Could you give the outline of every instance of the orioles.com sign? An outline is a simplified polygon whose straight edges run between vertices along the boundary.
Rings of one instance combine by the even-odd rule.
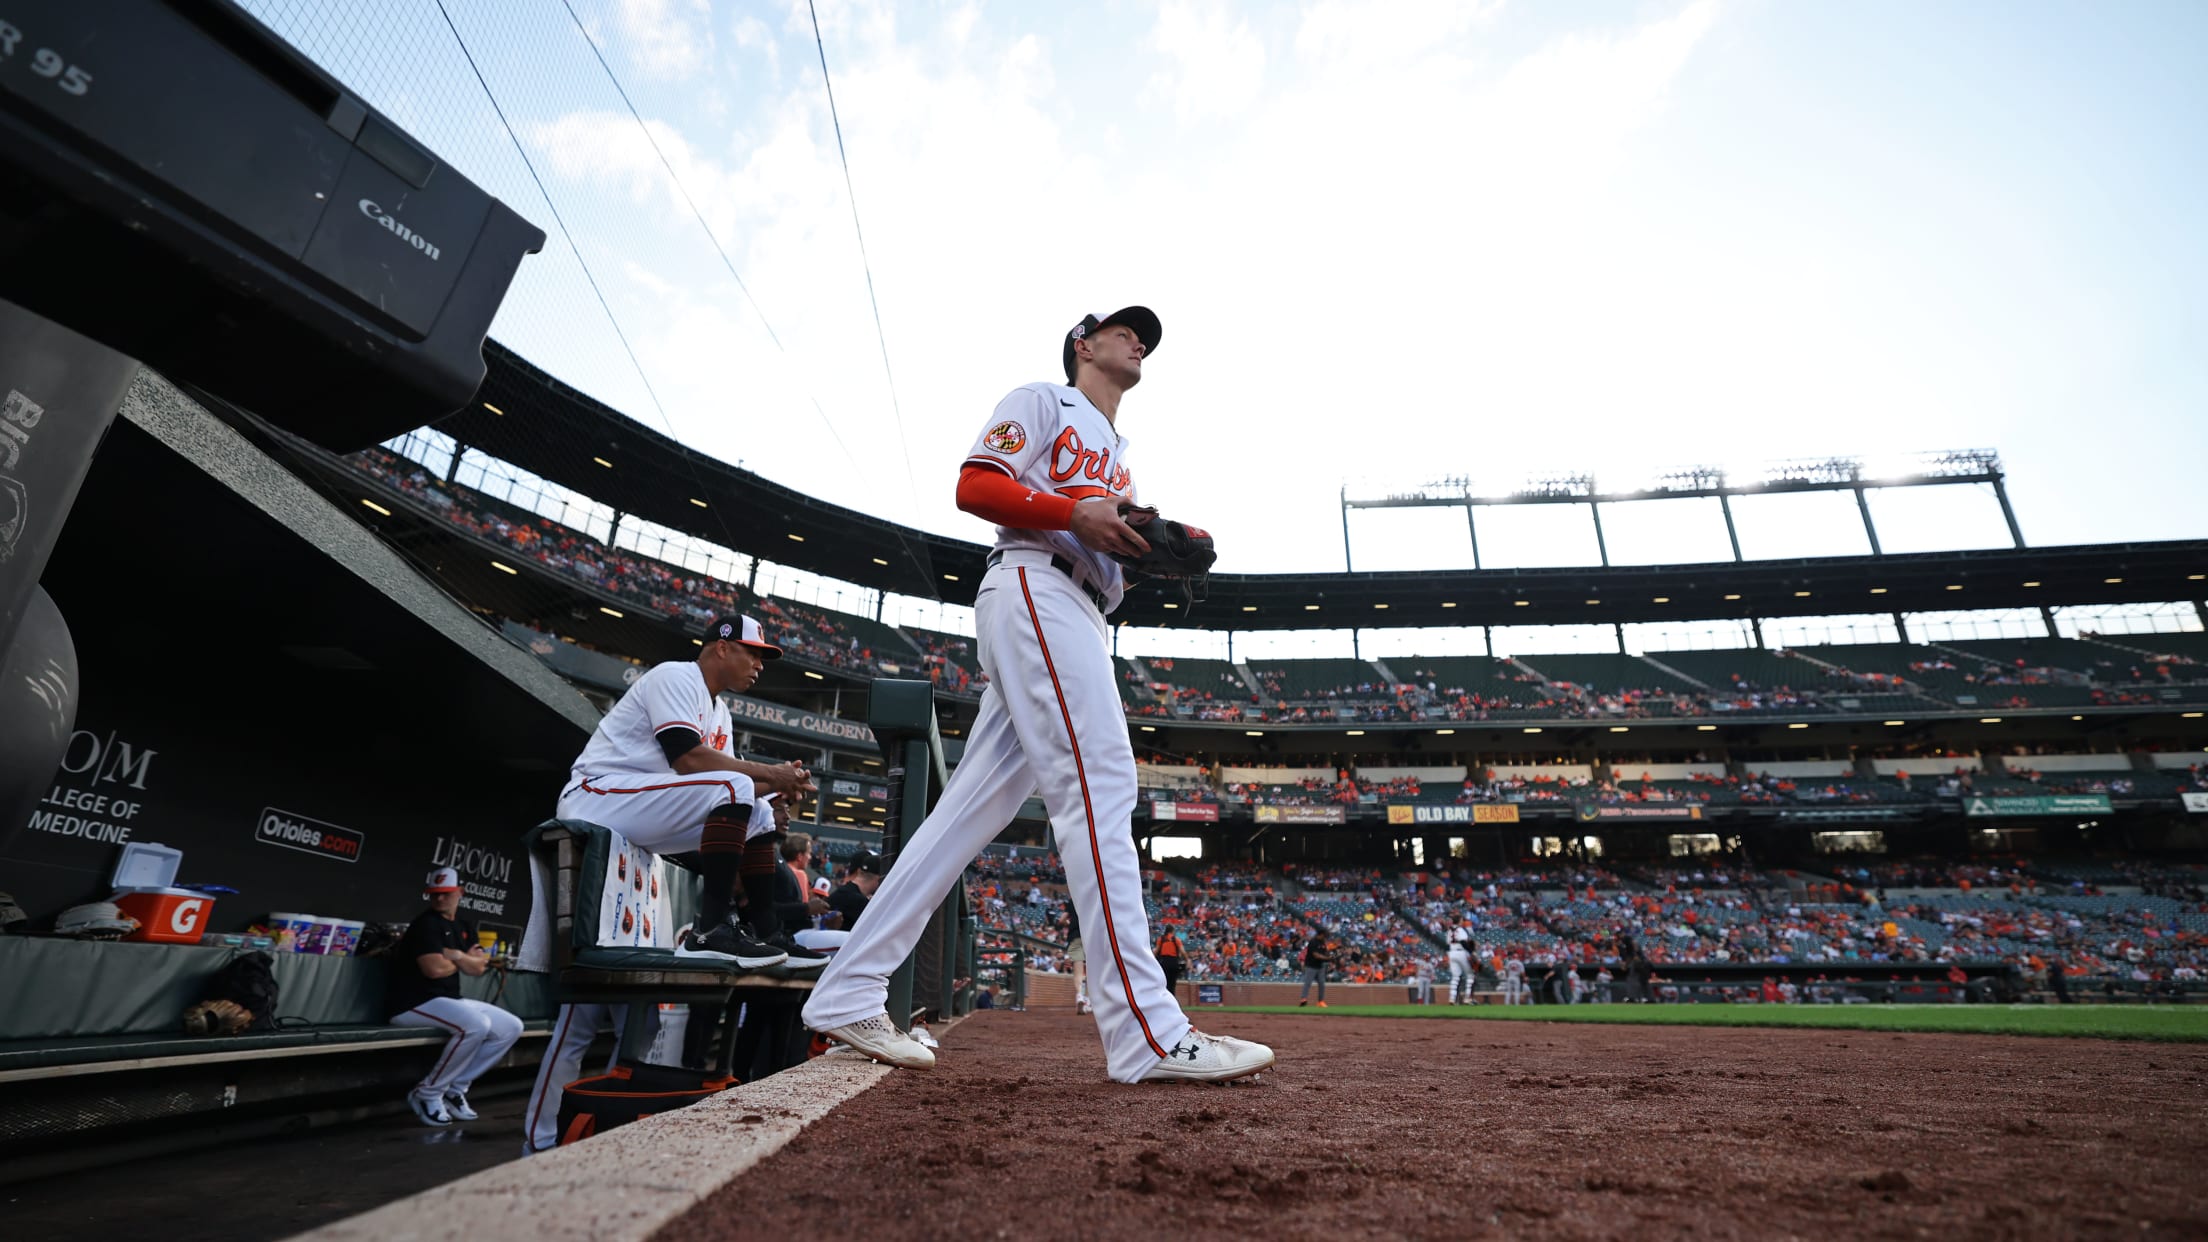
[[[264,844],[297,850],[343,862],[358,862],[364,843],[364,833],[296,813],[269,807],[263,809],[257,822],[255,839]]]

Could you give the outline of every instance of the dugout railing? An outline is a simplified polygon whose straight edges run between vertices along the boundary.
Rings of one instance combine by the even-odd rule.
[[[882,845],[894,868],[897,857],[936,804],[948,779],[949,768],[935,712],[935,685],[923,680],[882,678],[872,681],[868,719],[888,768],[889,795]],[[978,929],[962,876],[931,916],[914,951],[891,977],[888,1013],[901,1029],[909,1029],[914,1020],[930,1013],[947,1019],[970,1011],[974,995]]]

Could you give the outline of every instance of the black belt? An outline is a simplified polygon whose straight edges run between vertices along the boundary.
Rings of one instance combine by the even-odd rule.
[[[1102,591],[1080,579],[1072,562],[1056,554],[1050,554],[1051,566],[1063,573],[1089,598],[1101,614],[1106,612],[1108,607],[1106,595]],[[986,559],[987,565],[994,567],[1001,563],[1005,550],[999,549],[991,552]]]

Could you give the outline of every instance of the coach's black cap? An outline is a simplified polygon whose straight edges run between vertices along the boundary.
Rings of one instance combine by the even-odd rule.
[[[885,875],[890,866],[889,861],[882,853],[874,851],[862,851],[853,858],[852,867],[853,872],[862,871],[877,875]]]
[[[1130,306],[1106,316],[1087,315],[1066,334],[1062,350],[1062,361],[1068,384],[1075,379],[1075,342],[1108,326],[1121,325],[1130,327],[1145,347],[1145,357],[1155,353],[1162,336],[1162,328],[1157,315],[1145,306]]]

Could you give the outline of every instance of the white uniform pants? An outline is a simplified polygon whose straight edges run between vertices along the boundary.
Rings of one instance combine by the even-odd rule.
[[[848,943],[826,969],[803,1013],[807,1026],[824,1031],[885,1012],[889,976],[910,954],[931,915],[968,863],[1008,825],[1029,793],[1039,787],[1051,820],[1091,966],[1088,992],[1112,1079],[1128,1083],[1144,1077],[1190,1028],[1151,950],[1138,856],[1129,825],[1137,791],[1131,744],[1107,645],[1107,625],[1091,601],[1042,553],[1013,550],[986,573],[975,607],[980,659],[991,678],[961,760],[935,810],[905,845]]]
[[[619,1055],[618,1036],[626,1018],[626,1007],[600,1004],[561,1005],[524,1115],[525,1150],[534,1152],[558,1145],[558,1116],[564,1087],[582,1077],[582,1059],[593,1041],[602,1031],[611,1030],[617,1035],[616,1047],[607,1067],[609,1071]]]
[[[1459,1003],[1460,995],[1467,1001],[1473,999],[1475,982],[1469,957],[1461,953],[1450,953],[1448,960],[1450,975],[1450,986],[1449,999],[1451,1004]]]
[[[700,848],[704,820],[709,813],[728,803],[752,805],[746,839],[775,830],[771,803],[756,798],[752,779],[737,772],[717,771],[681,776],[670,771],[657,773],[614,773],[572,778],[557,802],[555,817],[592,823],[620,834],[633,845],[659,855],[686,853]],[[542,972],[551,968],[551,904],[546,896],[552,891],[551,865],[533,851],[529,859],[532,899],[517,967]]]
[[[522,1019],[494,1004],[463,998],[434,997],[390,1018],[391,1025],[437,1029],[452,1035],[428,1074],[416,1086],[413,1093],[425,1099],[439,1099],[450,1093],[465,1094],[479,1075],[496,1065],[523,1033]]]

